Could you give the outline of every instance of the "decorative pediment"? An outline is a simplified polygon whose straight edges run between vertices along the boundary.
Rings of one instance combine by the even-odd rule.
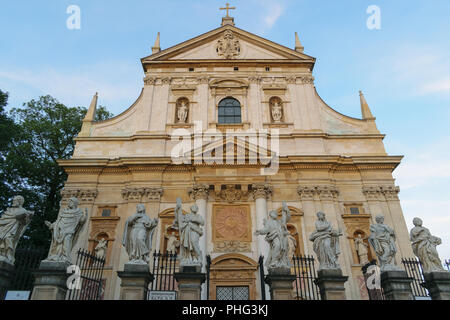
[[[315,58],[309,56],[283,46],[230,25],[226,25],[152,55],[141,60],[143,64],[154,61],[181,60],[265,60],[303,60],[315,63]]]
[[[184,158],[194,160],[201,159],[202,163],[211,164],[250,164],[269,163],[276,155],[276,153],[270,150],[249,142],[239,137],[226,137],[226,138],[211,142],[184,154]]]

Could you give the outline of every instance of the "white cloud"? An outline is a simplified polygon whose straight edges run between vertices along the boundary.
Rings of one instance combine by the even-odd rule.
[[[447,78],[441,78],[441,79],[422,84],[419,91],[420,93],[425,94],[440,93],[449,92],[450,94],[450,78],[446,77]]]
[[[286,7],[285,6],[285,5],[278,2],[266,1],[262,1],[268,6],[266,14],[264,16],[263,20],[267,28],[270,29],[272,28],[284,12]]]
[[[108,63],[67,70],[48,68],[20,70],[15,69],[14,71],[1,68],[0,75],[0,79],[12,84],[29,87],[40,92],[43,95],[49,94],[68,106],[88,106],[95,92],[99,92],[99,103],[107,106],[109,110],[116,114],[121,112],[130,106],[139,93],[140,89],[143,84],[140,85],[137,78],[134,82],[130,74],[135,76],[136,72],[130,65],[113,63]],[[129,83],[123,80],[127,79]]]

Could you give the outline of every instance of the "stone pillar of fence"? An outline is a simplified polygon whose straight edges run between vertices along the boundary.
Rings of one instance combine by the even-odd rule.
[[[121,279],[121,283],[120,300],[146,300],[147,298],[149,284],[153,281],[153,275],[150,273],[148,264],[135,264],[127,263],[124,267],[124,271],[117,271],[118,275]]]
[[[345,292],[345,283],[349,276],[343,276],[341,269],[323,269],[318,271],[318,275],[316,280],[314,282],[319,288],[322,300],[347,300]]]
[[[65,300],[67,289],[67,280],[69,276],[67,272],[68,264],[63,262],[59,262],[41,261],[38,271],[34,271],[35,280],[31,300]]]
[[[201,300],[201,293],[202,285],[206,279],[206,274],[201,272],[200,267],[194,266],[185,266],[180,268],[180,272],[173,274],[178,283],[178,300]]]
[[[414,298],[411,287],[411,283],[413,282],[413,278],[408,277],[406,271],[400,270],[391,270],[387,271],[382,271],[380,276],[381,280],[381,286],[383,290],[386,300],[414,300]]]
[[[276,268],[274,269],[269,269],[268,272],[269,273],[265,278],[265,282],[269,285],[271,297],[271,300],[294,300],[295,298],[293,295],[293,284],[297,276],[291,274],[290,268]]]
[[[423,273],[425,282],[424,282],[423,286],[427,289],[432,300],[450,300],[450,272],[446,271],[439,271],[437,272]]]
[[[14,265],[11,264],[4,261],[0,261],[0,300],[4,299],[9,288],[11,284],[11,282],[14,276]]]

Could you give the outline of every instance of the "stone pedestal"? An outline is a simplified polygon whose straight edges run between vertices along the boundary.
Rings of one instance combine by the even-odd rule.
[[[67,269],[69,264],[62,262],[58,262],[42,261],[40,265],[39,270],[34,272],[35,280],[31,300],[65,300],[66,296],[67,289],[67,280],[70,274],[67,273]]]
[[[201,273],[201,268],[196,266],[185,266],[180,268],[180,272],[173,274],[178,283],[178,300],[201,300],[201,288],[206,279],[205,273]]]
[[[265,282],[269,285],[271,297],[271,300],[294,300],[293,291],[293,284],[296,278],[295,275],[291,275],[290,269],[281,268],[279,269],[269,269],[268,272],[269,273],[265,278]]]
[[[392,271],[382,271],[380,276],[381,280],[381,286],[383,290],[385,296],[387,300],[414,300],[411,288],[411,283],[413,279],[408,277],[406,271],[400,270],[394,270]]]
[[[4,299],[9,288],[14,275],[14,265],[4,261],[0,261],[0,300]]]
[[[432,300],[450,300],[450,272],[444,271],[440,271],[436,272],[426,273],[424,275],[425,283],[422,285],[428,290]]]
[[[120,300],[146,300],[148,291],[149,284],[153,281],[154,277],[150,272],[148,264],[125,264],[124,271],[117,271],[118,275],[121,279],[121,285]]]
[[[322,300],[347,300],[345,292],[345,287],[344,285],[348,278],[347,276],[342,276],[342,269],[332,269],[328,270],[319,270],[317,279],[314,282],[319,288]]]

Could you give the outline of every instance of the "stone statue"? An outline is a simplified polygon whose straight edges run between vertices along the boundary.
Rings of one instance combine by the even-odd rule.
[[[368,254],[368,244],[365,243],[363,238],[362,238],[361,234],[357,234],[359,235],[355,238],[354,237],[355,248],[358,255],[360,264],[364,266],[365,265],[369,263]]]
[[[368,239],[370,244],[373,248],[378,258],[380,265],[381,271],[397,271],[401,269],[395,265],[395,256],[397,249],[395,243],[395,234],[394,230],[390,227],[384,224],[384,215],[378,215],[375,219],[377,223],[370,226],[371,233]]]
[[[422,226],[422,220],[416,217],[413,220],[414,227],[410,230],[410,238],[412,243],[412,247],[414,254],[418,257],[423,269],[423,272],[426,273],[438,271],[444,271],[437,251],[436,246],[441,244],[442,242],[440,238],[431,235],[430,231],[426,228]]]
[[[102,238],[97,245],[94,250],[95,250],[95,254],[98,259],[105,259],[106,257],[106,252],[108,243],[105,238]]]
[[[186,123],[188,114],[188,107],[186,102],[184,101],[182,101],[180,106],[178,107],[177,114],[178,122],[181,123]]]
[[[180,241],[180,266],[202,266],[202,253],[199,246],[199,240],[203,233],[202,227],[205,223],[203,217],[197,214],[198,212],[198,206],[194,205],[190,207],[191,213],[183,214],[181,199],[178,197],[175,212],[175,220],[172,228],[179,229]]]
[[[15,251],[18,243],[35,212],[28,211],[21,206],[24,204],[24,198],[21,196],[15,196],[12,201],[12,206],[4,212],[0,219],[0,260],[13,265],[15,261]]]
[[[296,256],[296,249],[298,245],[297,241],[295,237],[298,233],[298,232],[293,233],[295,234],[289,234],[288,237],[288,241],[289,245],[288,256],[290,260],[293,256]]]
[[[265,235],[265,240],[270,244],[270,248],[266,263],[267,269],[289,269],[291,265],[289,259],[289,248],[288,235],[290,234],[287,228],[287,223],[291,219],[290,211],[285,202],[283,202],[282,211],[282,215],[280,219],[278,219],[278,213],[274,210],[270,211],[268,220],[264,218],[264,225],[263,229],[258,230],[254,233],[257,235]]]
[[[177,253],[177,249],[180,245],[180,243],[175,233],[176,232],[171,232],[171,234],[167,234],[166,233],[165,238],[168,239],[167,246],[167,252],[170,254],[175,254]]]
[[[152,240],[155,229],[158,223],[158,218],[152,219],[147,216],[145,206],[142,204],[138,204],[136,208],[137,212],[126,221],[125,226],[122,243],[129,257],[129,263],[134,264],[147,264],[150,260],[150,253],[152,249]]]
[[[277,102],[275,102],[272,106],[271,111],[274,122],[280,122],[282,118],[283,114],[281,105]]]
[[[79,201],[77,198],[73,197],[68,200],[68,207],[60,211],[56,221],[52,223],[45,221],[45,223],[52,232],[52,240],[48,257],[43,261],[60,262],[72,264],[71,257],[71,252],[79,234],[79,232],[87,219],[88,212],[86,208],[84,212],[79,208],[78,209]]]
[[[330,270],[341,269],[338,261],[338,257],[340,253],[339,238],[342,234],[341,229],[337,230],[333,229],[331,223],[326,220],[325,212],[318,212],[317,215],[318,220],[315,222],[315,226],[316,230],[310,235],[309,240],[313,242],[313,249],[316,254],[319,261],[319,270]]]

